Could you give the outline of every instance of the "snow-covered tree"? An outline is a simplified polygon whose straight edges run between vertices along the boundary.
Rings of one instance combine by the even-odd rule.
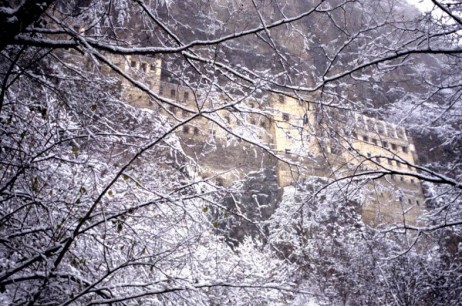
[[[442,304],[460,299],[460,288],[461,164],[461,98],[460,64],[461,4],[432,0],[433,9],[424,15],[403,1],[341,1],[238,0],[226,1],[128,0],[16,1],[0,1],[0,302],[14,305],[125,304],[281,304],[314,302],[323,304]],[[302,185],[276,189],[274,168],[282,162],[294,173],[304,170],[297,158],[273,149],[268,140],[267,121],[282,126],[285,120],[282,110],[271,104],[274,97],[293,98],[308,110],[314,104],[316,131],[295,123],[288,128],[317,144],[323,154],[334,145],[323,140],[329,137],[343,140],[335,143],[351,149],[352,119],[347,117],[342,124],[336,114],[364,113],[409,129],[417,140],[420,162],[409,166],[415,172],[383,166],[369,171],[343,171],[311,157],[303,148],[295,153],[333,171],[329,178],[308,177]],[[392,174],[422,180],[427,193],[426,214],[418,224],[400,223],[373,229],[361,220],[361,207],[367,200],[369,187]],[[177,136],[191,130],[204,137],[200,144]],[[200,161],[213,158],[219,171],[209,171]],[[173,86],[169,93],[162,92],[160,80]],[[288,131],[287,139],[299,139]]]

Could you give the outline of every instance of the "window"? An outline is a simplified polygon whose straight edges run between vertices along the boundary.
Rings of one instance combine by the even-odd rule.
[[[174,115],[176,115],[176,108],[173,106],[169,106],[169,111]]]
[[[130,65],[132,68],[136,68],[136,61],[132,61],[131,60]]]
[[[305,113],[303,117],[303,124],[305,125],[309,123],[308,117],[306,113]]]
[[[150,64],[150,70],[153,71],[157,68],[156,67],[155,64]]]
[[[285,101],[285,97],[283,95],[279,95],[279,97],[278,98],[280,103],[284,103]]]
[[[382,162],[381,161],[380,157],[376,157],[376,162],[378,163]]]
[[[396,161],[396,166],[399,168],[401,168],[401,166],[400,162]]]
[[[377,139],[372,139],[372,141],[374,145],[378,145],[378,143]]]
[[[416,203],[419,207],[420,205],[420,201],[418,200],[416,200]]]
[[[403,153],[408,153],[408,148],[406,146],[402,146],[402,149]]]
[[[405,181],[404,180],[403,176],[401,176],[400,179],[401,182]]]
[[[159,94],[162,95],[164,94],[164,88],[165,87],[161,86],[159,88]]]
[[[411,204],[412,204],[412,200],[410,199],[408,199],[408,203]]]
[[[284,121],[289,121],[289,114],[285,113],[283,113],[282,117]]]
[[[266,124],[265,121],[261,120],[263,121],[260,121],[260,127],[265,128],[266,128]]]
[[[141,66],[142,71],[147,72],[147,64],[146,63],[142,63]]]
[[[392,142],[391,147],[392,149],[396,151],[397,149],[397,145],[393,143]]]
[[[403,200],[404,200],[402,196],[399,196],[399,202],[403,202]]]
[[[176,96],[176,90],[175,89],[171,89],[170,92],[170,94],[171,98],[175,98]]]
[[[392,161],[393,160],[389,159],[387,161],[389,165],[392,165]]]
[[[194,135],[197,135],[195,136],[199,135],[199,129],[196,127],[194,127]]]
[[[184,92],[184,99],[185,101],[189,100],[189,92],[185,91],[187,92]]]
[[[251,118],[250,122],[253,126],[254,125],[256,124],[256,120],[253,118]]]
[[[189,134],[190,129],[189,126],[183,126],[183,128],[182,129],[184,134]]]
[[[285,149],[285,153],[286,155],[290,155],[291,154],[291,150],[289,149]]]
[[[415,182],[415,180],[414,179],[410,179],[410,182],[414,184]]]
[[[363,136],[363,141],[368,142],[369,140],[368,136],[363,135],[365,136]]]
[[[367,155],[368,159],[369,158],[371,157],[371,153],[368,152]]]
[[[388,142],[384,141],[382,141],[382,145],[384,148],[388,148]]]
[[[230,117],[231,116],[225,116],[225,119],[228,124],[231,122]]]
[[[356,132],[354,130],[352,133],[352,137],[356,139],[358,138],[358,136]]]

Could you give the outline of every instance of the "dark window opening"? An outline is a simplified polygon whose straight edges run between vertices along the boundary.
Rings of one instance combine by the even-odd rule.
[[[334,154],[341,154],[342,150],[340,145],[337,143],[333,143],[331,146],[331,153]]]
[[[196,127],[194,127],[194,135],[197,135],[195,136],[199,135],[199,129]]]
[[[397,149],[397,145],[392,143],[391,146],[392,149],[396,151]]]
[[[182,130],[183,128],[183,133],[188,134],[189,134],[190,129],[189,126],[183,126]]]
[[[363,141],[368,142],[369,140],[368,136],[363,136]]]
[[[285,97],[283,95],[279,95],[279,101],[280,103],[284,103],[285,101]]]
[[[141,66],[142,71],[147,72],[147,64],[146,63],[142,63]]]
[[[382,144],[384,148],[388,148],[388,142],[384,141],[382,141]]]
[[[404,146],[402,146],[402,150],[404,153],[408,153],[408,148]]]
[[[372,139],[372,141],[374,145],[378,145],[378,143],[377,139]]]
[[[284,113],[282,117],[284,121],[289,121],[289,114],[285,113]]]
[[[131,61],[130,64],[131,67],[136,68],[136,61]]]
[[[184,99],[185,101],[189,100],[189,92],[184,92]]]
[[[291,154],[291,150],[289,149],[285,149],[285,154],[290,155]]]
[[[170,96],[173,98],[177,97],[176,96],[176,90],[175,89],[171,89],[170,92]]]

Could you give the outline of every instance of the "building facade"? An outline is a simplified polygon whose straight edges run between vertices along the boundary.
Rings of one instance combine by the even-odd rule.
[[[231,99],[228,95],[161,81],[161,60],[137,56],[114,61],[127,74],[143,81],[141,88],[149,90],[149,95],[135,84],[124,81],[122,85],[122,94],[133,106],[151,109],[173,125],[179,124],[176,134],[181,139],[185,153],[195,159],[200,166],[199,174],[203,177],[213,178],[218,185],[228,185],[252,172],[273,167],[280,187],[301,184],[309,177],[321,177],[326,183],[345,180],[363,180],[366,200],[362,204],[362,214],[365,221],[372,225],[394,222],[418,223],[418,217],[423,213],[425,200],[420,181],[412,175],[417,172],[417,154],[411,138],[402,127],[351,111],[317,102],[315,97],[297,97],[285,92],[262,94],[257,98],[235,96]]]

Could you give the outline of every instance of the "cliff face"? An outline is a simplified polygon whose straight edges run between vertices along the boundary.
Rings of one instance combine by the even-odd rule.
[[[266,87],[280,89],[280,85],[314,87],[324,79],[373,59],[375,55],[394,47],[393,35],[397,27],[416,16],[418,12],[404,2],[400,6],[391,7],[386,4],[378,6],[368,6],[368,2],[361,5],[353,3],[338,9],[331,6],[329,14],[316,12],[321,2],[294,0],[281,5],[272,1],[260,1],[256,5],[251,1],[198,1],[193,3],[179,2],[167,8],[160,6],[156,8],[157,15],[169,26],[176,29],[181,41],[208,40],[243,32],[262,24],[262,20],[268,25],[277,20],[290,18],[304,12],[314,11],[289,25],[263,31],[256,35],[244,36],[211,48],[204,47],[193,48],[196,55],[206,57],[213,53],[215,60],[238,72],[245,73],[251,71],[257,78],[270,75],[275,83]],[[393,107],[398,101],[408,98],[413,92],[423,96],[428,90],[423,79],[429,77],[422,75],[412,59],[407,59],[403,62],[391,62],[390,66],[377,70],[361,70],[324,86],[322,94],[312,95],[311,99],[331,104],[391,122],[402,122],[400,118],[395,118]],[[236,181],[244,179],[242,189],[224,201],[227,207],[237,200],[254,218],[256,201],[251,190],[263,188],[262,183],[270,179],[277,182],[275,175],[268,172],[277,168],[276,162],[258,149],[247,147],[243,144],[228,143],[204,139],[200,142],[193,138],[183,137],[184,151],[204,167],[200,172],[206,177],[212,177],[219,173],[225,180],[217,179],[218,184],[231,185],[235,176]],[[192,63],[179,56],[164,56],[163,61],[162,80],[171,83],[183,84],[195,88],[215,82],[231,93],[241,94],[249,91],[243,81],[236,87],[233,79],[218,69],[214,71],[201,63]],[[274,210],[278,197],[269,194],[277,194],[278,186],[271,183],[273,190],[266,188],[265,196],[259,201],[267,201],[266,208],[258,212],[260,220],[266,220]],[[431,57],[421,55],[414,58],[429,67],[430,79],[438,75],[439,63]],[[255,228],[228,225],[233,229],[233,239],[240,240],[246,231],[255,232]],[[140,33],[138,38],[147,45],[158,43],[153,40],[165,38],[148,33]],[[422,153],[429,143],[427,137],[417,137],[417,155]],[[204,71],[213,77],[205,81],[199,74]],[[412,32],[404,32],[402,40],[412,39]],[[424,156],[421,160],[429,161],[432,156]],[[175,41],[167,40],[168,45],[175,46]],[[362,35],[363,39],[355,41],[354,37]],[[193,17],[191,11],[197,12]]]

